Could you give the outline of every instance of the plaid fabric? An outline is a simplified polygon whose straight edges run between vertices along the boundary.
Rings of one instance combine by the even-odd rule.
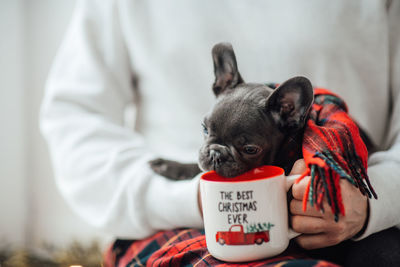
[[[211,256],[206,247],[204,231],[195,229],[177,229],[173,230],[160,232],[146,239],[138,241],[130,240],[117,240],[106,252],[104,258],[104,263],[105,267],[161,266],[195,266],[199,267],[206,266],[255,266],[327,266],[339,266],[329,262],[319,260],[309,259],[294,248],[290,247],[284,252],[276,257],[262,260],[244,263],[228,263],[220,261]]]
[[[323,208],[322,204],[325,196],[337,221],[339,217],[339,213],[345,216],[345,210],[343,204],[339,182],[341,178],[345,179],[358,188],[362,193],[370,198],[373,196],[377,198],[368,178],[367,171],[367,167],[368,151],[360,136],[359,129],[355,123],[350,117],[347,112],[347,107],[343,100],[328,90],[317,87],[314,91],[314,103],[304,132],[302,149],[307,171],[297,180],[299,181],[310,174],[311,178],[304,196],[303,203],[303,208],[305,211],[307,203],[314,205],[319,209]]]

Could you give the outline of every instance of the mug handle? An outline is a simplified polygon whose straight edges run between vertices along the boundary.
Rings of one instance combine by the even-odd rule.
[[[296,179],[300,177],[300,175],[288,175],[290,176],[285,176],[286,180],[286,191],[290,191],[289,190],[294,183]],[[301,233],[296,232],[292,229],[290,228],[288,229],[288,233],[289,239],[290,239],[294,238],[300,235]]]

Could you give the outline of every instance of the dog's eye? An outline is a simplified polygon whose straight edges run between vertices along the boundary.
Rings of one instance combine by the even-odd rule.
[[[257,154],[260,150],[257,146],[251,145],[247,145],[243,147],[243,152],[249,155],[253,155]]]
[[[203,123],[202,122],[203,132],[205,135],[208,135],[208,130],[205,124]]]

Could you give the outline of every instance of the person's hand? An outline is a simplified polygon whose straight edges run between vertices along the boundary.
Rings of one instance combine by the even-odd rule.
[[[335,245],[356,235],[362,229],[367,217],[368,202],[367,197],[362,195],[360,191],[346,180],[341,179],[340,184],[343,202],[345,209],[345,216],[340,215],[338,223],[334,221],[334,215],[325,198],[323,205],[325,212],[323,213],[315,208],[308,204],[305,213],[303,210],[303,196],[310,177],[305,177],[300,183],[292,185],[292,193],[294,198],[290,203],[291,222],[293,230],[302,234],[296,238],[297,243],[302,247],[306,249],[315,249]],[[296,161],[290,174],[300,174],[305,171],[306,166],[303,159]]]

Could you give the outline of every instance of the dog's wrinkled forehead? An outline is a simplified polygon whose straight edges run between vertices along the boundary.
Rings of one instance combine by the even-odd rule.
[[[273,89],[261,84],[244,84],[238,86],[230,92],[227,92],[219,96],[217,102],[209,115],[206,119],[209,127],[214,131],[218,131],[219,134],[237,134],[237,131],[242,131],[247,128],[250,132],[254,127],[258,127],[262,121],[262,117],[265,116],[266,102]]]

